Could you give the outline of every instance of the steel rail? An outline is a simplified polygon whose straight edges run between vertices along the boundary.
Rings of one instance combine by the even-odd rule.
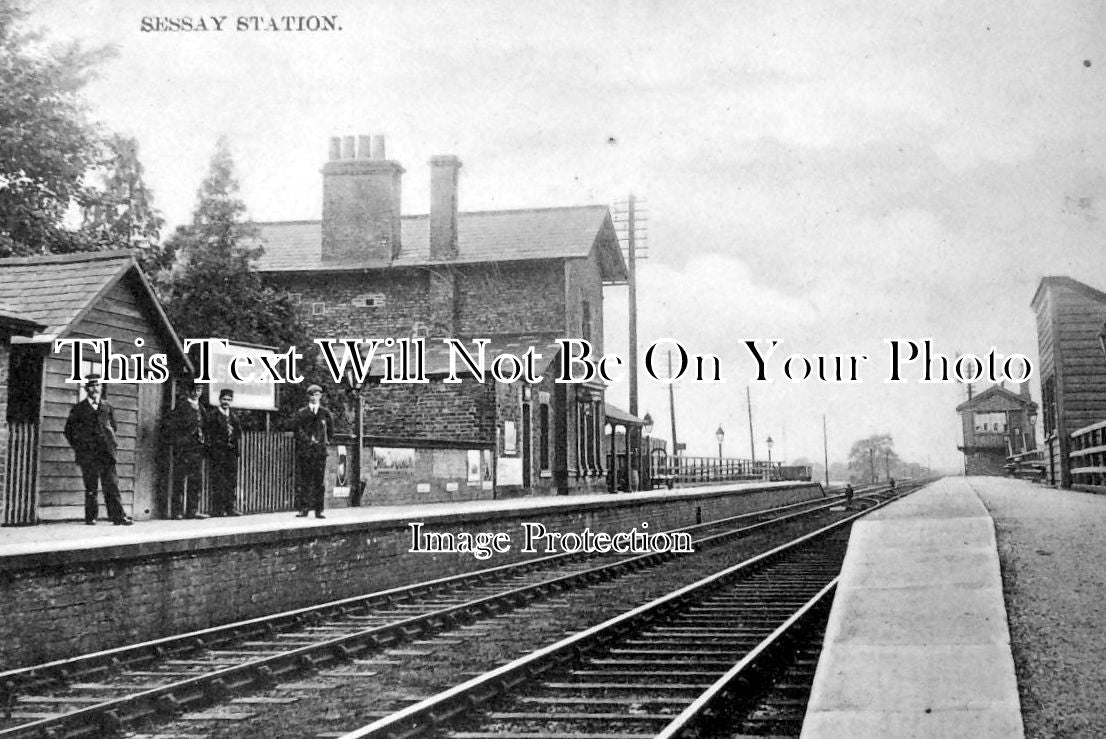
[[[827,608],[839,582],[839,577],[835,577],[744,657],[720,677],[656,735],[656,739],[671,739],[691,733],[708,718],[711,711],[718,705],[731,698],[733,689],[753,671],[782,648],[784,640],[791,637],[796,630],[803,627],[818,609]]]
[[[342,736],[342,739],[361,739],[384,737],[408,737],[443,723],[464,712],[516,687],[521,683],[577,659],[666,614],[694,598],[773,561],[779,557],[851,524],[866,513],[891,501],[886,501],[870,509],[860,512],[748,559],[608,620],[462,683]]]
[[[50,717],[0,730],[0,737],[15,737],[60,730],[73,737],[120,731],[125,723],[157,714],[175,715],[186,704],[217,701],[235,690],[271,685],[277,678],[302,670],[324,666],[338,659],[350,659],[368,649],[391,645],[458,622],[508,609],[540,597],[543,593],[563,591],[582,581],[608,579],[623,571],[636,569],[674,557],[672,553],[650,553],[626,558],[579,572],[571,573],[404,619],[248,661],[143,690]],[[269,635],[274,619],[322,620],[320,609],[338,610],[352,606],[386,605],[419,594],[433,594],[460,581],[480,583],[496,573],[531,570],[541,561],[582,559],[580,553],[552,555],[520,564],[512,564],[361,596],[230,625],[90,655],[110,658],[113,667],[122,664],[116,654],[141,647],[153,648],[155,653],[143,660],[128,660],[127,667],[177,654],[163,649],[167,642],[190,651],[220,645],[204,638],[217,634],[227,640],[239,638],[246,627],[258,628]],[[826,504],[708,538],[707,547],[743,533],[825,509]],[[728,522],[804,505],[808,501],[691,526],[686,529],[716,529],[720,522]],[[77,662],[78,657],[49,666]],[[10,672],[25,672],[46,666],[39,666]]]
[[[139,665],[144,662],[181,654],[220,644],[220,639],[232,639],[250,635],[252,628],[268,634],[282,627],[295,628],[303,621],[345,616],[349,610],[376,607],[462,585],[478,585],[482,582],[490,582],[506,574],[524,573],[554,564],[588,558],[587,553],[571,552],[553,554],[426,581],[221,625],[24,667],[0,671],[0,696],[39,685],[65,682],[76,676],[94,675],[99,667],[112,668],[124,665]],[[695,532],[814,503],[825,504],[822,500],[798,502],[673,529],[657,533]]]

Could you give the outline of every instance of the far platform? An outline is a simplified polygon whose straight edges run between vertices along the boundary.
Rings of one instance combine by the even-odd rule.
[[[802,731],[804,739],[847,737],[1020,737],[1024,735],[994,524],[975,487],[984,483],[999,495],[1012,489],[1053,496],[1056,492],[1020,481],[997,478],[945,478],[855,523],[845,558]]]

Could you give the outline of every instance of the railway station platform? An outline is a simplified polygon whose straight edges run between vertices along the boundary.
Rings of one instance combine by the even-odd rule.
[[[291,512],[198,520],[142,521],[126,527],[100,520],[94,527],[78,522],[0,528],[0,670],[43,662],[265,615],[546,555],[522,553],[522,522],[540,523],[552,532],[629,532],[635,528],[653,533],[782,504],[822,498],[825,492],[818,483],[753,482],[645,492],[334,509],[326,511],[326,519],[300,518]],[[422,522],[427,531],[455,533],[507,532],[511,548],[482,559],[469,552],[411,552],[411,523]]]
[[[1001,500],[1072,494],[1005,478],[955,478],[943,479],[855,523],[829,621],[802,732],[803,739],[839,737],[1022,737],[1024,733],[994,522],[982,494]]]

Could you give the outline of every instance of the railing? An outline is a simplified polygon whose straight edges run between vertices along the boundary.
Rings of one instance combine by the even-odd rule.
[[[38,436],[38,423],[33,421],[9,422],[8,429],[8,440],[6,453],[7,471],[3,489],[0,489],[0,525],[32,524],[36,522],[37,496],[36,471]]]
[[[763,480],[782,480],[780,469],[781,465],[775,462],[757,461],[736,458],[732,459],[712,457],[691,457],[683,456],[675,457],[669,456],[667,460],[665,475],[676,483],[683,484]]]
[[[1072,484],[1091,487],[1106,487],[1106,420],[1079,429],[1071,433],[1071,449],[1069,453],[1069,463],[1071,468]]]
[[[247,431],[242,434],[238,467],[237,494],[237,510],[242,513],[281,512],[295,509],[295,466],[294,439],[292,433],[267,433],[263,431]],[[209,479],[210,464],[205,464],[199,510],[203,512],[211,512],[211,486]]]
[[[1019,478],[1033,480],[1043,480],[1046,472],[1046,467],[1043,450],[1038,449],[1011,455],[1006,458],[1006,462],[1003,467],[1005,474]]]

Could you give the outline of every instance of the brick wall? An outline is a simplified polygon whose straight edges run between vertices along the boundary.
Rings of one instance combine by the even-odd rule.
[[[422,517],[428,531],[506,531],[515,543],[511,551],[482,562],[466,554],[410,553],[409,520],[358,523],[113,546],[38,554],[13,555],[0,559],[0,665],[10,668],[52,660],[319,603],[455,573],[500,565],[521,559],[521,521],[540,522],[553,532],[628,531],[646,521],[653,532],[778,504],[822,496],[818,484],[778,485],[728,494],[687,491],[610,496],[518,510]]]
[[[459,268],[457,283],[457,335],[479,337],[491,334],[527,334],[563,331],[565,327],[564,274],[562,262],[552,260],[471,266]]]
[[[408,337],[416,323],[425,321],[424,308],[427,295],[427,274],[417,270],[393,269],[386,273],[305,275],[266,275],[267,280],[299,296],[298,316],[307,329],[309,338],[363,338]],[[384,303],[378,307],[364,307],[363,299],[355,306],[354,299],[380,295]],[[322,313],[314,312],[318,303]]]
[[[7,413],[8,391],[8,380],[10,356],[10,340],[6,334],[0,332],[0,499],[2,499],[7,481],[7,455],[8,433]]]
[[[363,393],[365,403],[364,426],[366,436],[397,437],[414,440],[448,440],[452,442],[470,442],[478,446],[492,446],[495,436],[495,408],[493,387],[499,384],[489,380],[485,383],[466,381],[456,384],[445,384],[439,379],[433,379],[427,384],[403,383],[370,385]]]

